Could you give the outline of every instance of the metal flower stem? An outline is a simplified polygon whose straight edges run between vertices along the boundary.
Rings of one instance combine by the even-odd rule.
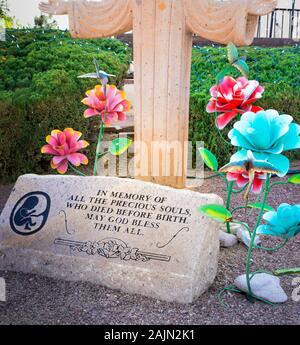
[[[233,182],[228,183],[225,176],[226,187],[227,189],[227,198],[226,207],[229,211],[230,207],[231,201],[231,196],[233,189]],[[217,110],[218,96],[220,84],[220,79],[219,81],[217,77],[217,93],[216,100],[215,115],[217,119],[218,114]],[[219,134],[221,138],[226,144],[230,145],[230,143],[224,139],[219,128],[217,127]],[[230,224],[228,221],[226,224],[227,233],[231,234]],[[225,70],[221,72],[221,73],[225,72]]]
[[[276,275],[294,274],[300,274],[300,267],[295,267],[297,268],[288,268],[278,269],[273,272]]]
[[[241,193],[241,192],[245,191],[246,187],[247,189],[247,183],[245,186],[239,189],[232,189],[232,193],[237,194]]]
[[[270,185],[270,190],[275,186],[282,185],[286,185],[290,183],[286,181],[277,181],[279,182],[275,182]]]
[[[86,176],[86,175],[78,170],[71,164],[70,163],[70,168],[77,174],[81,176]]]
[[[99,126],[99,131],[97,145],[95,158],[94,169],[94,173],[93,171],[94,176],[97,176],[97,170],[98,160],[100,152],[101,146],[101,141],[103,138],[104,124],[101,120],[100,128]]]
[[[215,171],[217,172],[213,175],[206,177],[202,178],[205,180],[211,179],[217,177],[221,177],[224,181],[226,185],[226,189],[228,186],[228,182],[226,178],[223,173],[218,172],[220,171]]]
[[[227,210],[230,210],[231,200],[232,191],[233,187],[233,181],[231,181],[228,186],[227,191],[227,197],[226,206]],[[231,231],[230,226],[230,222],[227,222],[226,225],[227,233],[229,233],[230,235]]]
[[[258,245],[254,245],[254,248],[261,249],[267,251],[276,251],[282,248],[288,243],[288,239],[284,239],[286,240],[281,244],[275,247],[266,247]]]
[[[254,230],[252,234],[251,239],[248,250],[246,265],[246,276],[247,284],[248,294],[253,296],[252,293],[250,281],[252,277],[250,273],[251,256],[253,248],[254,248],[254,243],[256,235],[257,229],[261,221],[266,203],[267,198],[269,191],[270,174],[267,174],[267,178],[265,184],[264,194],[263,199],[258,217],[256,223]]]
[[[238,224],[242,226],[246,229],[249,234],[250,238],[252,234],[249,227],[246,223],[238,221],[232,221],[233,224]]]
[[[97,144],[96,152],[95,157],[94,167],[93,174],[95,176],[97,176],[97,168],[98,162],[101,146],[101,140],[103,139],[104,125],[102,118],[101,118],[100,122],[101,121],[99,129]],[[106,95],[106,85],[107,84],[103,85],[104,91],[105,102],[105,106],[104,111],[105,111],[104,116],[105,118],[106,112],[106,100],[107,102]]]

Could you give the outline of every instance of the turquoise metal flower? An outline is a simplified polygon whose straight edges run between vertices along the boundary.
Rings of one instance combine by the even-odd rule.
[[[267,224],[260,225],[257,230],[257,234],[261,234],[281,237],[287,239],[291,238],[297,235],[300,231],[300,205],[291,205],[284,203],[278,207],[277,212],[273,211],[265,213],[263,217],[267,222]]]
[[[280,154],[285,151],[300,148],[300,125],[293,123],[293,117],[289,115],[281,115],[275,110],[265,110],[255,113],[251,112],[247,112],[242,116],[240,121],[236,122],[233,129],[229,133],[228,135],[231,140],[232,145],[248,150],[264,153],[275,154]]]

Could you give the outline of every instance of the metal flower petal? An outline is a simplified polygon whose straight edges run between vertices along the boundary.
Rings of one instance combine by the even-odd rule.
[[[229,133],[228,135],[231,140],[232,145],[240,147],[244,149],[264,153],[279,154],[285,151],[300,148],[300,127],[297,123],[292,123],[293,119],[291,115],[281,115],[275,110],[268,110],[264,111],[260,111],[256,113],[251,112],[247,112],[242,116],[240,121],[236,122],[233,129]]]
[[[118,121],[122,121],[126,120],[126,115],[125,113],[129,111],[131,106],[129,101],[126,99],[126,95],[124,91],[120,91],[113,85],[107,85],[106,89],[101,85],[97,85],[94,89],[86,92],[87,97],[82,100],[82,103],[89,107],[89,108],[85,110],[84,115],[87,118],[95,116],[101,116],[103,123],[109,125],[113,122]]]
[[[64,174],[67,172],[69,164],[70,163],[77,167],[81,165],[81,164],[86,165],[88,164],[88,158],[84,154],[77,152],[80,150],[87,147],[90,144],[84,140],[79,140],[82,134],[81,132],[76,131],[71,128],[67,128],[63,131],[57,130],[53,130],[50,135],[47,136],[46,140],[48,144],[43,146],[41,150],[42,153],[47,154],[53,155],[53,157],[50,164],[52,169],[56,169],[60,174]]]
[[[268,223],[258,226],[257,233],[261,234],[281,237],[285,239],[288,239],[293,237],[300,233],[300,205],[291,205],[284,203],[278,207],[277,212],[273,211],[265,213],[263,219]]]
[[[245,171],[249,173],[253,172],[262,173],[268,173],[275,174],[280,177],[285,176],[289,169],[289,162],[288,158],[283,155],[279,154],[270,154],[257,152],[253,152],[249,150],[241,150],[232,155],[229,163],[220,169],[221,172],[243,172]]]
[[[251,104],[261,98],[264,91],[264,87],[260,86],[258,81],[254,80],[249,80],[245,77],[241,77],[236,79],[225,75],[221,82],[210,89],[211,98],[206,108],[207,113],[212,113],[216,112],[221,113],[216,120],[216,124],[219,129],[223,129],[229,122],[239,114],[242,114],[249,110],[255,112],[263,109]]]

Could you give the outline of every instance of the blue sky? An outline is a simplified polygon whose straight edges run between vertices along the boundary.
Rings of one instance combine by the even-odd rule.
[[[40,15],[41,13],[38,8],[38,5],[41,0],[8,0],[8,7],[10,10],[10,14],[18,20],[22,26],[26,26],[30,25],[32,26],[34,21],[34,17]],[[60,29],[64,29],[68,27],[68,16],[54,16],[53,18],[58,22]]]

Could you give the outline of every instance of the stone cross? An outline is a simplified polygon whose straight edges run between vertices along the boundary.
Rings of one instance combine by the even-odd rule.
[[[134,104],[135,138],[135,176],[140,179],[179,188],[185,187],[187,160],[188,125],[189,121],[189,102],[192,38],[196,34],[206,39],[225,44],[231,41],[237,45],[250,45],[254,36],[259,16],[271,12],[276,6],[278,0],[133,0],[67,1],[54,0],[40,4],[40,10],[50,14],[68,14],[71,34],[75,38],[96,38],[117,35],[133,30],[135,78],[135,100]]]

